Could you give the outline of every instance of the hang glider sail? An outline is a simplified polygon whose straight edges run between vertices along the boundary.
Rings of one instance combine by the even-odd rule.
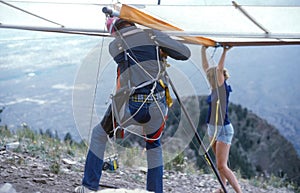
[[[189,44],[197,44],[209,46],[244,46],[277,45],[300,45],[300,7],[296,6],[242,6],[235,2],[230,6],[196,6],[144,5],[139,7],[123,4],[117,4],[114,8],[119,7],[117,10],[120,17],[134,22],[146,27],[160,30]],[[4,28],[28,30],[53,32],[88,35],[105,36],[110,36],[107,32],[104,25],[105,17],[101,10],[102,8],[111,5],[105,4],[54,4],[56,5],[46,4],[30,5],[30,3],[14,2],[13,5],[4,1],[0,1],[0,28]]]
[[[140,10],[128,5],[122,5],[120,12],[119,17],[142,25],[145,26],[163,31],[177,31],[184,32],[184,30],[169,23],[141,11]],[[177,36],[183,38],[187,43],[191,43],[200,44],[208,46],[216,46],[216,42],[215,41],[208,38],[202,37],[196,36],[198,37],[185,36],[181,35]]]
[[[170,35],[182,38],[185,42],[190,43],[200,44],[208,46],[215,46],[219,45],[228,46],[249,46],[272,45],[282,45],[293,44],[300,45],[300,26],[297,22],[300,17],[300,7],[249,7],[249,10],[255,14],[260,15],[263,13],[267,14],[266,17],[262,16],[264,25],[261,24],[242,7],[233,1],[233,6],[207,6],[185,7],[176,8],[172,6],[166,6],[159,10],[154,7],[158,6],[148,6],[148,10],[155,14],[159,15],[164,18],[168,18],[167,14],[174,13],[170,17],[173,21],[181,24],[183,28],[177,27],[154,16],[128,5],[121,5],[119,17],[142,25],[164,31]],[[283,15],[282,12],[289,13]],[[183,29],[189,29],[184,31]]]

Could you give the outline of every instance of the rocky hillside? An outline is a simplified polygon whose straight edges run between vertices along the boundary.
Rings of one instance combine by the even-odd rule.
[[[8,151],[3,148],[0,152],[0,193],[69,193],[73,192],[75,187],[80,185],[83,172],[83,165],[84,161],[82,157],[72,156],[60,149],[61,153],[57,159],[50,160],[43,156],[43,152],[35,150],[28,150],[24,143],[21,143],[23,149],[15,151]],[[219,186],[217,181],[212,174],[194,173],[192,174],[169,170],[164,172],[164,192],[181,193],[212,192],[215,188]],[[119,188],[132,190],[135,189],[144,189],[146,177],[146,168],[133,168],[122,166],[117,171],[104,171],[100,187],[102,189],[112,189]],[[259,179],[247,180],[239,178],[240,183],[244,193],[293,193],[292,187],[281,187],[280,180],[271,180]],[[232,189],[228,187],[229,193],[233,193]],[[62,147],[67,144],[61,144]]]

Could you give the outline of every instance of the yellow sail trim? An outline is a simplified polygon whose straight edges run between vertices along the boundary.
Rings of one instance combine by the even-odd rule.
[[[169,23],[150,15],[146,13],[131,6],[124,4],[122,4],[122,6],[120,10],[120,15],[119,17],[126,20],[131,21],[138,24],[151,28],[163,31],[184,31],[184,30]],[[199,44],[207,46],[216,46],[216,42],[215,41],[208,38],[197,36],[198,37],[184,36],[177,36],[181,38],[187,43]]]

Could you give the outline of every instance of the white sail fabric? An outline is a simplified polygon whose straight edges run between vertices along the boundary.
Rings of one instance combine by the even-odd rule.
[[[300,6],[239,6],[244,10],[265,30],[262,29],[242,13],[242,11],[233,5],[212,6],[200,5],[183,6],[175,5],[144,5],[137,8],[158,18],[168,22],[184,30],[184,32],[170,32],[171,35],[180,35],[184,34],[192,36],[200,36],[209,38],[221,43],[224,42],[235,42],[237,46],[239,42],[266,42],[265,44],[276,42],[300,44]],[[53,27],[65,30],[70,29],[83,32],[87,31],[96,33],[105,32],[105,16],[101,11],[104,6],[110,6],[107,4],[90,4],[30,3],[14,2],[8,3],[47,19],[58,24],[56,24],[46,21],[2,3],[0,5],[0,27],[15,26]]]

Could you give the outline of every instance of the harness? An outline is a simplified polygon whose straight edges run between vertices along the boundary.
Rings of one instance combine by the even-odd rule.
[[[161,114],[163,118],[163,121],[160,127],[152,137],[148,138],[147,136],[138,134],[124,128],[123,125],[133,118],[141,109],[146,103],[156,103],[157,107],[159,106],[158,101],[165,97],[168,92],[167,101],[169,107],[171,97],[170,96],[168,88],[162,79],[164,77],[167,64],[166,62],[160,60],[160,51],[158,43],[155,40],[155,35],[149,30],[144,30],[137,28],[126,32],[120,35],[123,43],[117,44],[118,50],[124,53],[124,61],[122,65],[126,65],[126,69],[130,68],[129,58],[135,65],[144,72],[146,76],[150,79],[134,87],[131,82],[131,78],[129,78],[127,84],[125,83],[122,88],[121,85],[120,79],[121,73],[118,67],[117,87],[114,95],[112,95],[112,113],[116,120],[117,124],[113,124],[114,136],[115,136],[118,130],[127,131],[134,134],[144,138],[148,142],[153,142],[161,137],[163,130],[165,126],[166,117],[160,108],[159,109]],[[149,35],[149,39],[154,43],[156,51],[156,58],[158,70],[157,74],[153,76],[142,66],[129,49],[124,49],[127,47],[124,38],[128,36],[133,35],[137,33],[145,32]],[[129,99],[134,102],[140,102],[141,104],[138,110],[127,119],[123,121],[119,114],[120,110],[121,112],[124,105],[125,106]],[[149,94],[140,94],[134,92],[142,87],[143,88],[152,85],[152,87]],[[156,90],[158,83],[165,91],[155,93],[155,88]],[[131,72],[129,69],[129,77],[132,77]],[[117,104],[118,101],[121,104]],[[123,99],[122,103],[120,101]]]

